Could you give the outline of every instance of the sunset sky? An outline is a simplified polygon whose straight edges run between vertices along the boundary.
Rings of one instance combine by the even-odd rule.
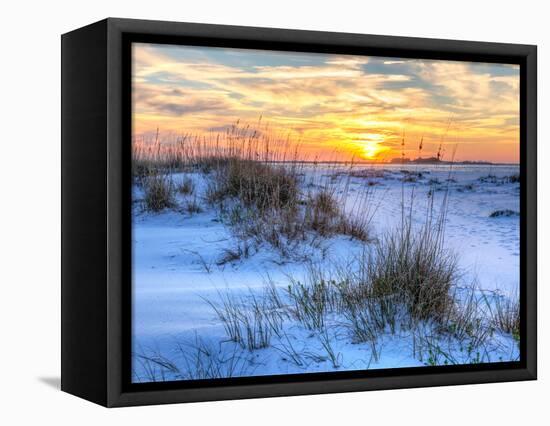
[[[161,141],[169,144],[182,134],[211,135],[224,131],[238,120],[253,126],[261,118],[273,132],[299,140],[304,157],[324,160],[343,159],[352,155],[364,160],[387,161],[401,156],[401,141],[404,132],[406,157],[417,158],[419,142],[423,139],[422,157],[435,156],[442,139],[444,159],[449,159],[456,145],[456,160],[479,160],[510,163],[519,161],[519,66],[511,65],[322,54],[144,44],[133,44],[133,131],[135,140],[152,141],[158,127]]]

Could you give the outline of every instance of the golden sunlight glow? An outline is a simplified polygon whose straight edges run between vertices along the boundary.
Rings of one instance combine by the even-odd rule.
[[[366,159],[371,160],[376,158],[378,154],[379,154],[384,150],[379,146],[378,142],[372,141],[365,141],[362,145],[362,156]]]

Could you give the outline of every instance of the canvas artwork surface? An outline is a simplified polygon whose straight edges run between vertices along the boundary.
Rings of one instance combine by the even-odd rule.
[[[192,380],[519,361],[519,296],[520,266],[519,65],[139,43],[132,43],[132,379],[133,383]]]

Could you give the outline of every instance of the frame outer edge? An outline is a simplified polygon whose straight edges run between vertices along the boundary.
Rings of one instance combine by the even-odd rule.
[[[199,24],[108,18],[107,56],[107,84],[108,90],[107,117],[107,249],[108,253],[107,268],[107,406],[114,407],[154,404],[268,397],[407,388],[527,380],[536,379],[536,268],[536,214],[536,46],[494,43],[337,33]],[[313,381],[306,379],[293,383],[259,384],[202,388],[125,392],[122,385],[122,340],[123,336],[122,321],[122,251],[125,243],[121,232],[123,221],[121,184],[124,177],[122,173],[123,152],[122,79],[122,34],[133,33],[215,38],[224,37],[235,39],[288,42],[359,46],[372,45],[377,48],[414,49],[424,52],[445,50],[454,54],[498,55],[526,60],[528,74],[526,127],[528,151],[527,159],[529,190],[528,195],[529,219],[534,218],[535,222],[528,222],[528,240],[530,257],[528,261],[528,347],[527,368],[447,373],[438,373],[384,377]]]
[[[61,39],[62,44],[61,111],[62,192],[61,237],[62,242],[61,257],[61,390],[102,405],[106,404],[107,395],[106,336],[106,259],[106,183],[105,179],[106,167],[105,155],[106,143],[107,100],[105,96],[106,82],[103,67],[106,63],[106,22],[103,20],[63,35]]]
[[[121,307],[123,303],[122,297],[123,269],[122,255],[123,251],[123,200],[122,185],[124,176],[123,161],[123,140],[122,103],[121,88],[123,84],[122,79],[122,63],[121,52],[122,48],[121,31],[116,27],[117,20],[107,18],[107,89],[108,93],[107,114],[107,203],[107,240],[108,262],[107,269],[108,273],[107,288],[107,370],[107,407],[116,406],[122,393],[122,373],[123,359],[122,346],[123,332],[122,325],[123,317]]]
[[[526,261],[526,288],[527,292],[526,299],[527,313],[526,317],[527,327],[526,333],[527,339],[527,370],[532,379],[537,379],[537,249],[537,129],[538,112],[537,97],[537,46],[530,46],[526,58],[526,109],[526,186],[527,196],[526,203],[527,219],[526,223],[527,233],[527,243],[525,248],[527,252]]]

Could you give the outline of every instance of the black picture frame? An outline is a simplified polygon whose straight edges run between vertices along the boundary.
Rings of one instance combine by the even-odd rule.
[[[245,27],[110,18],[62,35],[62,386],[62,390],[108,407],[215,400],[265,397],[512,381],[536,379],[537,333],[536,309],[537,257],[536,153],[537,147],[537,46],[508,44]],[[362,55],[520,64],[520,304],[521,326],[520,361],[490,364],[404,368],[196,381],[132,384],[130,380],[131,262],[130,174],[131,124],[130,42],[144,42],[311,52],[342,53]]]

